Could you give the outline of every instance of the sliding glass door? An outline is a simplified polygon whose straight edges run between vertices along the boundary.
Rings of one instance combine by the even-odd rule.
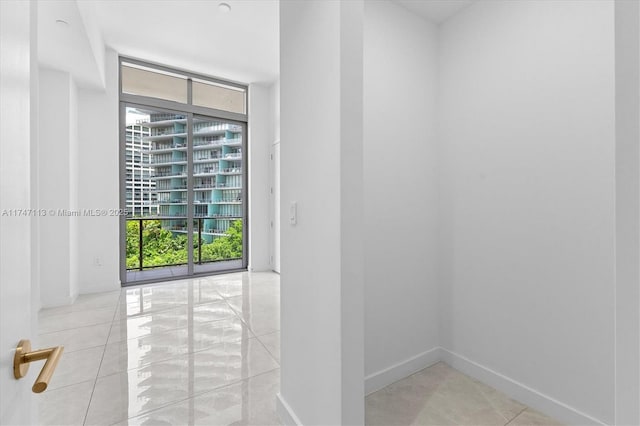
[[[126,128],[126,256],[127,282],[158,278],[167,278],[188,274],[189,252],[188,247],[187,228],[187,118],[186,114],[172,113],[152,108],[125,106]]]
[[[206,272],[214,270],[242,268],[245,255],[244,232],[244,225],[246,214],[245,208],[244,137],[244,130],[242,125],[205,117],[194,117],[192,126],[193,148],[192,196],[194,255],[194,273]]]
[[[243,269],[247,266],[247,236],[246,87],[132,60],[121,60],[120,98],[121,112],[121,206],[128,213],[121,220],[121,280],[124,284],[191,276],[198,274]]]
[[[185,276],[201,273],[240,269],[245,267],[246,237],[245,223],[246,213],[246,173],[244,149],[245,124],[204,116],[169,112],[155,108],[126,105],[126,209],[128,213],[126,221],[126,258],[127,282]]]

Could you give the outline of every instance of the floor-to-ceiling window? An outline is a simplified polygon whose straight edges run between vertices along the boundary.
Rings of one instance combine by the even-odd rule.
[[[121,222],[121,279],[124,284],[247,268],[247,164],[246,160],[247,86],[128,59],[120,58],[121,204],[126,213]]]

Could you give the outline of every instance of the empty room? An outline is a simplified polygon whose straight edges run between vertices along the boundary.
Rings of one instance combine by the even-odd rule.
[[[633,0],[420,0],[30,1],[0,0],[1,133],[0,154],[0,367],[0,424],[406,425],[640,425],[640,2]]]

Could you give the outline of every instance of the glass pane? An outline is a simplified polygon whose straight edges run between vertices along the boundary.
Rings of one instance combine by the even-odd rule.
[[[143,267],[146,268],[187,264],[187,223],[186,219],[164,219],[162,220],[145,220],[143,234]]]
[[[154,219],[142,218],[128,218],[126,226],[127,230],[127,256],[126,260],[127,270],[141,270],[171,266],[187,264],[187,235],[186,218],[158,218]]]
[[[188,139],[188,119],[186,115],[148,107],[129,107],[125,109],[126,123],[125,155],[126,175],[125,193],[127,214],[126,231],[126,256],[127,282],[184,275],[188,273],[188,213],[193,214],[193,269],[194,273],[244,268],[244,253],[245,171],[243,126],[219,119],[199,117],[193,117],[192,140]]]
[[[174,101],[183,103],[187,103],[187,82],[186,78],[168,74],[153,71],[137,67],[130,66],[123,64],[121,70],[122,93],[126,93]]]
[[[126,107],[126,207],[129,217],[164,216],[186,216],[186,208],[178,203],[179,200],[186,200],[186,169],[187,165],[186,150],[186,119],[184,115],[149,109]]]
[[[126,266],[127,270],[138,269],[140,268],[140,220],[127,220],[126,225]]]
[[[194,242],[194,254],[195,270],[199,272],[224,265],[228,268],[242,268],[243,246],[243,181],[242,126],[216,119],[196,117],[193,122],[193,183]],[[211,265],[216,262],[219,266]]]
[[[176,275],[179,271],[176,267],[187,264],[187,149],[186,116],[150,108],[140,108],[126,107],[126,206],[128,214],[126,228],[126,263],[129,281]]]
[[[245,90],[228,86],[219,85],[197,81],[193,81],[192,92],[193,90],[193,104],[199,106],[207,107],[232,112],[244,114],[246,112],[245,101]]]

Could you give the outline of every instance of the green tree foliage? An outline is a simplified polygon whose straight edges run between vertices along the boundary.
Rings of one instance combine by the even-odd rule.
[[[128,269],[135,268],[139,268],[139,259],[138,255],[139,249],[139,222],[130,220],[126,222],[126,266]]]
[[[143,225],[142,243],[143,247],[143,267],[182,264],[187,263],[187,236],[180,234],[175,234],[169,230],[163,228],[160,220],[144,220]],[[242,258],[242,221],[238,220],[233,222],[227,232],[227,236],[217,238],[210,243],[201,240],[202,248],[201,261],[212,261]],[[126,247],[126,266],[130,269],[139,268],[139,222],[134,220],[128,220],[126,230],[127,234]],[[197,259],[198,241],[194,241],[194,254]]]
[[[187,239],[185,235],[180,234],[174,235],[171,231],[162,228],[160,220],[144,221],[143,236],[143,252],[144,256],[143,263],[144,266],[154,266],[178,264],[182,264],[187,262]]]
[[[242,257],[242,221],[239,220],[234,221],[226,232],[228,236],[217,238],[211,243],[202,245],[202,261],[209,261],[235,259]]]

